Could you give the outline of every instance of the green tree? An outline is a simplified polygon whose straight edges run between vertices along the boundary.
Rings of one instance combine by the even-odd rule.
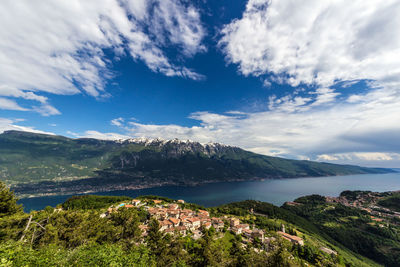
[[[233,259],[231,266],[248,266],[248,262],[249,260],[248,255],[245,250],[244,251],[241,247],[240,239],[238,238],[236,238],[240,236],[236,236],[235,239],[232,240],[232,246],[229,251],[231,256]]]
[[[139,228],[139,218],[136,210],[135,209],[127,208],[121,208],[116,212],[111,214],[111,219],[114,223],[115,226],[120,226],[122,229],[121,235],[121,239],[138,239],[140,236],[141,232]]]
[[[6,215],[14,214],[22,211],[22,205],[18,205],[17,202],[18,199],[15,196],[13,192],[9,190],[9,189],[4,183],[0,181],[0,217],[2,217]]]
[[[163,250],[164,249],[166,245],[163,239],[163,234],[160,230],[159,232],[160,226],[157,220],[153,219],[152,219],[149,224],[149,229],[147,237],[147,245],[153,255],[157,257],[161,255]]]

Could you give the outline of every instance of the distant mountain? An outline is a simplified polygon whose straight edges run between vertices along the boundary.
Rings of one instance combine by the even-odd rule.
[[[13,186],[14,190],[20,194],[41,194],[76,193],[88,191],[104,191],[131,188],[139,188],[164,185],[192,185],[209,182],[254,180],[270,178],[289,178],[313,176],[326,176],[391,172],[392,170],[306,161],[292,160],[256,154],[237,147],[228,146],[216,143],[203,144],[191,141],[154,139],[146,139],[142,138],[113,141],[108,141],[84,138],[72,139],[61,136],[50,135],[16,131],[7,131],[0,135],[0,179]]]

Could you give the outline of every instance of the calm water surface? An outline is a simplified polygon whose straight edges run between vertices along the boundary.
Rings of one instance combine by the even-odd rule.
[[[313,194],[318,194],[328,196],[338,196],[343,190],[367,190],[379,192],[388,191],[400,190],[400,173],[392,173],[390,174],[375,174],[323,177],[309,178],[287,179],[271,180],[248,182],[228,182],[209,184],[191,187],[173,186],[169,186],[137,190],[131,190],[115,191],[103,193],[95,193],[99,195],[122,195],[134,197],[142,195],[156,195],[163,196],[175,199],[183,199],[188,202],[196,203],[208,207],[238,201],[250,199],[264,201],[280,206],[286,201],[291,201],[301,196]],[[18,202],[23,204],[26,211],[42,209],[47,206],[55,206],[64,201],[72,195],[64,195],[62,196],[53,196],[22,199]]]

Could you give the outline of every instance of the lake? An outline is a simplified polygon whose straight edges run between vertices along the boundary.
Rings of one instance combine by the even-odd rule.
[[[368,190],[378,192],[400,190],[400,173],[392,173],[388,174],[372,174],[307,178],[285,179],[274,179],[261,181],[241,182],[225,182],[201,185],[192,187],[176,186],[169,186],[136,190],[127,190],[95,193],[99,195],[121,195],[135,197],[142,195],[157,195],[177,199],[184,199],[185,201],[202,205],[206,207],[216,206],[222,204],[250,199],[268,202],[279,206],[287,201],[291,201],[301,196],[313,194],[318,194],[326,196],[338,196],[343,190]],[[50,196],[21,199],[19,203],[23,204],[25,211],[42,209],[47,206],[55,206],[64,201],[72,195],[63,195],[61,196]]]

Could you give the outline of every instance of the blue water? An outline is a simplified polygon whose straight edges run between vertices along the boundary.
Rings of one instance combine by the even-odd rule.
[[[183,199],[187,202],[194,203],[209,207],[232,202],[250,199],[264,201],[280,206],[286,201],[291,201],[301,196],[313,194],[318,194],[328,196],[338,196],[343,190],[368,190],[378,192],[400,190],[400,173],[391,173],[389,174],[372,174],[308,178],[286,179],[279,179],[248,182],[227,182],[208,184],[193,187],[175,186],[169,186],[137,190],[129,190],[95,193],[99,195],[121,195],[135,197],[142,195],[156,195],[163,196],[175,199]],[[26,211],[42,209],[47,206],[56,206],[64,201],[72,195],[64,195],[62,196],[50,196],[22,199],[18,202],[23,204]]]

